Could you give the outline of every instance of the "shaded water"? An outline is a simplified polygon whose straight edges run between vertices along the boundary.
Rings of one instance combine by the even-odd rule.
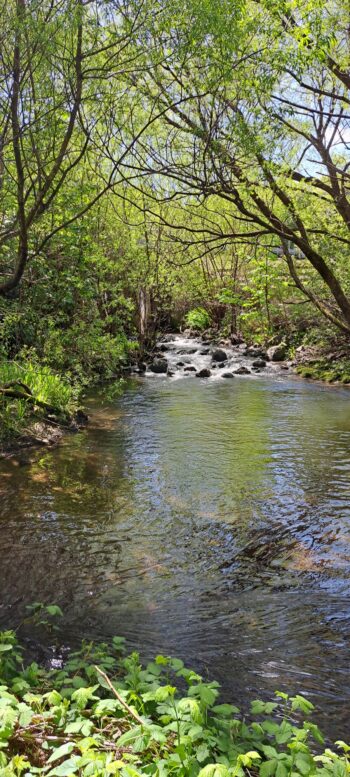
[[[223,684],[225,694],[236,702],[272,694],[276,688],[305,694],[324,707],[322,722],[329,734],[347,736],[350,709],[349,660],[350,608],[350,395],[348,390],[328,388],[293,379],[261,376],[257,378],[240,377],[228,382],[157,378],[133,381],[122,397],[111,401],[98,397],[91,401],[92,420],[88,429],[66,439],[60,448],[29,453],[1,463],[0,566],[1,605],[0,626],[16,625],[25,605],[36,600],[59,603],[65,612],[64,635],[68,643],[87,635],[99,638],[121,633],[147,657],[159,651],[177,655]]]

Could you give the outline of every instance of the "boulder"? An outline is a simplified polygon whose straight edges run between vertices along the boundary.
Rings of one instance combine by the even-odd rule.
[[[76,424],[79,428],[88,424],[89,418],[87,414],[81,409],[78,409],[75,414],[75,416],[74,420]]]
[[[256,369],[256,368],[261,369],[259,368],[264,368],[266,365],[266,361],[260,357],[252,362],[252,367]]]
[[[198,330],[190,328],[186,328],[183,333],[186,337],[197,337],[201,336],[201,332]]]
[[[246,348],[246,354],[251,357],[256,358],[265,359],[266,361],[267,356],[266,351],[265,351],[261,348],[255,346],[251,346]]]
[[[202,349],[201,349],[199,353],[201,354],[199,355],[208,355],[210,351],[210,349],[208,348],[204,348]]]
[[[185,363],[182,361],[180,361],[176,363],[176,366],[179,367],[183,367]]]
[[[283,361],[286,357],[286,345],[283,343],[279,343],[281,344],[270,347],[267,351],[267,355],[269,360],[274,362]]]
[[[238,345],[242,344],[242,337],[238,334],[232,334],[230,338],[232,346],[233,345]]]
[[[166,374],[168,370],[168,363],[166,359],[155,359],[152,363],[149,368],[153,373],[160,374]]]
[[[232,372],[225,372],[223,373],[222,374],[222,378],[229,379],[233,378],[234,376]]]
[[[251,374],[249,369],[248,368],[244,366],[240,366],[239,368],[234,371],[234,374],[239,375],[246,375]]]
[[[174,376],[175,373],[173,371],[169,370],[167,372],[167,376],[170,377]]]
[[[189,365],[184,367],[184,371],[191,372],[196,372],[196,368],[193,366]]]
[[[196,373],[196,377],[199,378],[207,378],[211,376],[211,372],[209,369],[205,368],[202,369]]]
[[[161,339],[163,343],[164,342],[172,342],[174,339],[174,335],[170,333],[163,335]]]
[[[227,359],[227,355],[225,351],[219,348],[215,348],[212,352],[212,360],[215,361],[219,362],[226,361]]]

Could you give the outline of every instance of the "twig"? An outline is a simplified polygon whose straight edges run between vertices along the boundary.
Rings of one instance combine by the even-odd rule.
[[[137,722],[143,726],[145,725],[144,722],[138,714],[132,710],[132,709],[127,703],[120,695],[114,687],[112,683],[108,677],[99,667],[95,665],[95,669],[104,679],[109,687],[120,703]]]

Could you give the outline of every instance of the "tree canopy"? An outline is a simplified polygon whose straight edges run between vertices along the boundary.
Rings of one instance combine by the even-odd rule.
[[[294,328],[326,319],[334,330],[350,334],[349,233],[350,63],[348,14],[341,1],[231,0],[200,1],[110,0],[14,0],[3,2],[0,63],[0,290],[5,352],[35,346],[57,355],[58,341],[77,342],[85,337],[135,336],[141,300],[147,301],[149,331],[180,317],[192,307],[204,306],[217,323],[226,314],[232,328],[247,327],[260,339],[272,334],[276,325]],[[71,347],[68,343],[61,353],[62,362]]]

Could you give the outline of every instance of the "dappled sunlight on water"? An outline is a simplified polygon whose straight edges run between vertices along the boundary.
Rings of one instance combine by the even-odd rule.
[[[131,383],[123,396],[111,402],[98,395],[91,402],[91,423],[88,429],[67,438],[58,449],[27,452],[0,463],[1,521],[0,549],[1,625],[16,625],[28,604],[36,600],[59,603],[65,613],[64,630],[66,642],[74,642],[84,635],[100,638],[121,633],[146,656],[162,651],[176,654],[222,682],[226,695],[239,701],[279,689],[306,693],[315,701],[326,702],[327,730],[345,736],[350,709],[349,663],[350,607],[350,393],[343,389],[332,390],[297,380],[237,378],[229,383],[153,379]]]

